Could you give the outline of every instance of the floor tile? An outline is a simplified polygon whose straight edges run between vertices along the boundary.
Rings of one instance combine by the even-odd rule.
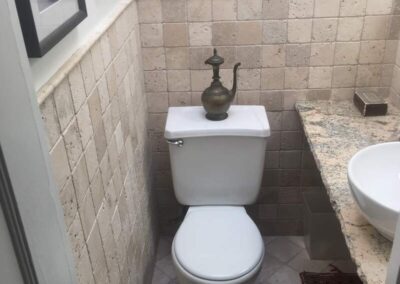
[[[272,255],[282,262],[287,262],[290,260],[302,250],[302,248],[296,245],[290,241],[286,238],[276,238],[276,239],[272,241],[266,246],[266,253]]]
[[[159,240],[157,250],[156,260],[159,260],[170,254],[172,242],[172,238],[166,237],[161,237]]]
[[[169,284],[171,280],[167,275],[157,268],[155,268],[153,274],[152,280],[152,284]]]
[[[298,272],[287,266],[283,266],[268,279],[268,283],[273,284],[301,284],[301,280]]]
[[[308,271],[309,272],[320,272],[325,268],[331,263],[331,261],[321,260],[311,260],[306,250],[303,250],[291,260],[288,262],[288,266],[289,266],[298,272]]]
[[[256,283],[267,283],[267,281],[275,272],[281,268],[283,264],[281,262],[271,255],[265,255],[261,270],[257,278]]]
[[[167,255],[169,256],[166,256],[160,260],[156,262],[156,267],[172,279],[173,279],[176,277],[175,270],[172,259],[171,255]]]
[[[276,236],[263,236],[263,241],[265,246],[266,245],[278,237]]]
[[[304,236],[290,236],[286,237],[286,238],[298,246],[304,249],[305,247]]]
[[[355,264],[350,260],[337,260],[329,262],[330,263],[337,267],[337,268],[343,272],[348,273],[355,273],[357,272],[357,268]],[[321,271],[326,272],[330,272],[332,268],[332,267],[328,265]]]

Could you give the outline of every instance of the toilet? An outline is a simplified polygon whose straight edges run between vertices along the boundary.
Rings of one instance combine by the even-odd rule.
[[[253,283],[259,273],[264,256],[264,244],[260,232],[245,210],[244,206],[255,202],[259,193],[263,170],[267,138],[270,134],[270,128],[264,106],[234,106],[230,107],[228,118],[222,121],[211,121],[206,119],[203,107],[170,107],[168,112],[165,135],[169,148],[174,191],[178,202],[189,207],[184,219],[174,238],[171,250],[179,284],[222,284]]]

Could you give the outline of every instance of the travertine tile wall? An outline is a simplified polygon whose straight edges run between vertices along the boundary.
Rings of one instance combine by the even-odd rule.
[[[398,46],[393,72],[392,82],[390,90],[390,96],[389,98],[391,102],[395,105],[400,108],[400,49]],[[400,3],[399,5],[395,7],[395,11],[397,11],[400,15]],[[399,42],[399,47],[400,45],[400,40]]]
[[[147,130],[147,102],[143,88],[143,75],[140,48],[139,28],[137,20],[136,0],[132,2],[100,37],[72,70],[67,72],[61,71],[65,78],[40,105],[47,131],[55,177],[64,209],[65,219],[76,263],[79,283],[148,283],[151,276],[155,246],[155,230],[150,187],[150,151]]]
[[[240,61],[237,104],[261,104],[266,106],[273,131],[268,143],[262,192],[257,204],[249,209],[264,234],[302,234],[302,191],[321,187],[321,182],[303,135],[294,104],[299,99],[325,99],[338,100],[351,98],[355,88],[369,88],[386,97],[389,93],[399,35],[400,19],[398,5],[390,0],[139,0],[139,14],[145,74],[145,87],[149,103],[149,122],[155,171],[154,176],[162,233],[174,233],[182,215],[182,207],[177,204],[172,189],[168,151],[162,135],[168,106],[200,105],[200,94],[211,82],[211,69],[203,63],[212,53],[212,47],[216,47],[225,60],[221,74],[224,84],[230,88],[232,80],[231,68],[235,62]],[[391,89],[400,91],[400,87],[395,86]]]

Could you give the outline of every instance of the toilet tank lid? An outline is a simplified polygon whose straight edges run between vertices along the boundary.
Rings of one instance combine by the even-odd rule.
[[[165,138],[170,139],[196,137],[219,136],[235,136],[258,137],[266,137],[270,136],[270,128],[265,108],[264,106],[236,105],[230,107],[227,119],[220,121],[211,121],[205,118],[206,113],[203,107],[199,106],[187,107],[169,107],[165,131]]]

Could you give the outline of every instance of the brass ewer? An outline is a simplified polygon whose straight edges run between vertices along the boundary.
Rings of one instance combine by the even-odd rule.
[[[236,93],[237,79],[237,70],[241,63],[236,63],[233,70],[233,85],[232,90],[229,90],[222,85],[219,74],[220,65],[224,63],[224,58],[218,55],[216,49],[214,49],[214,55],[205,61],[205,65],[206,64],[212,65],[213,71],[213,80],[211,84],[202,94],[201,100],[206,111],[206,118],[210,120],[217,121],[223,120],[227,118],[228,114],[227,112],[234,98]]]

